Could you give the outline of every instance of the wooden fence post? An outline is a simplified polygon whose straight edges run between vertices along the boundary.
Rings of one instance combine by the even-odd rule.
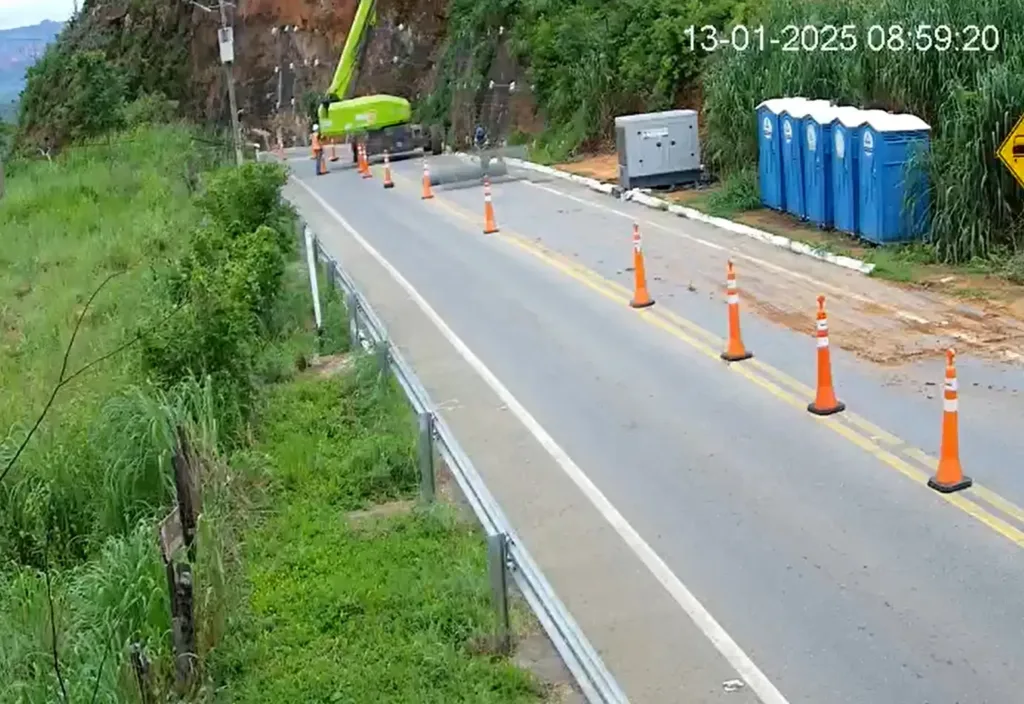
[[[180,427],[176,430],[177,445],[172,460],[174,470],[177,499],[183,539],[188,552],[189,561],[194,562],[196,558],[196,547],[195,543],[199,503],[198,488],[198,481],[194,458],[185,430]]]
[[[168,573],[171,584],[172,637],[175,655],[175,682],[177,690],[182,693],[188,690],[193,680],[197,655],[194,617],[193,580],[190,565],[172,562],[168,566]]]
[[[130,645],[130,658],[132,667],[135,674],[139,689],[142,704],[150,704],[152,701],[152,696],[150,674],[150,664],[148,659],[142,649],[142,644],[137,642]]]

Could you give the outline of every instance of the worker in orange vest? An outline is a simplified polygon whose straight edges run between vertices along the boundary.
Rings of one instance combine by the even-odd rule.
[[[311,141],[312,141],[312,147],[316,168],[316,174],[321,175],[324,171],[322,163],[323,155],[323,150],[320,137],[318,124],[314,124]]]

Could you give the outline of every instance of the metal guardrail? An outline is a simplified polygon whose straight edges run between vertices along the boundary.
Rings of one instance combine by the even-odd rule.
[[[512,578],[590,704],[628,704],[627,698],[556,594],[518,537],[480,476],[430,399],[428,393],[399,351],[389,340],[386,329],[352,280],[334,259],[325,252],[313,232],[302,221],[299,230],[311,275],[311,284],[318,329],[322,326],[314,261],[326,264],[328,282],[344,294],[351,342],[376,355],[383,372],[392,374],[404,391],[418,419],[418,451],[422,498],[433,501],[435,492],[435,451],[451,472],[487,536],[489,572],[493,601],[498,621],[498,639],[504,649],[509,647],[511,638],[508,608],[508,575]]]

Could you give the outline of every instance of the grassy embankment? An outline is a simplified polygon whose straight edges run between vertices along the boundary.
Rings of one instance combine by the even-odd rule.
[[[279,700],[326,701],[380,701],[377,685],[404,671],[407,688],[447,680],[449,700],[479,701],[478,692],[531,692],[529,681],[502,662],[470,657],[461,636],[483,627],[483,545],[442,515],[402,516],[369,537],[330,524],[330,511],[407,491],[413,464],[406,414],[392,396],[367,390],[365,376],[297,380],[297,358],[315,349],[302,264],[296,259],[290,215],[278,206],[279,171],[261,166],[204,173],[223,159],[186,129],[166,127],[116,136],[113,146],[74,148],[52,163],[14,164],[0,215],[5,244],[0,269],[0,378],[5,400],[0,406],[0,473],[9,462],[58,381],[65,349],[79,315],[83,320],[67,364],[68,375],[97,361],[62,387],[35,435],[0,487],[0,700],[30,702],[69,701],[139,701],[128,659],[129,644],[141,643],[153,664],[154,690],[166,692],[170,675],[168,597],[154,526],[174,500],[169,462],[175,427],[184,426],[206,459],[195,593],[203,683],[191,698],[205,701],[236,692],[240,702],[269,691]],[[344,631],[346,651],[324,647],[335,604],[381,617],[380,627]],[[330,330],[345,329],[340,302],[332,296],[324,307]],[[396,564],[396,556],[445,556],[448,564],[422,559]],[[324,460],[313,474],[305,463],[313,446]],[[272,614],[288,612],[287,629]],[[327,337],[328,352],[345,345]],[[336,610],[336,625],[353,623]],[[418,588],[402,601],[406,583]],[[315,583],[300,576],[319,572]]]

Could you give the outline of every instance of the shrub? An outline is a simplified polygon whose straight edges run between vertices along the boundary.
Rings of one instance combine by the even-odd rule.
[[[291,210],[280,202],[280,188],[286,177],[282,169],[274,165],[249,163],[240,168],[226,168],[213,173],[197,202],[208,222],[193,232],[187,253],[168,267],[156,282],[165,295],[165,304],[150,317],[156,319],[176,310],[167,323],[146,336],[142,357],[144,370],[161,386],[170,387],[191,376],[214,378],[220,410],[237,423],[244,419],[255,389],[258,356],[268,337],[274,307],[281,291],[286,258],[294,246],[287,218]]]
[[[178,101],[170,100],[162,92],[146,93],[123,107],[123,121],[127,126],[132,127],[168,123],[174,119],[179,105]]]
[[[120,126],[125,95],[125,75],[99,52],[93,51],[71,52],[58,43],[49,46],[41,59],[28,70],[26,86],[21,97],[19,123],[23,136],[33,144],[40,143],[58,145],[71,141],[96,136]]]
[[[239,168],[223,168],[213,173],[209,178],[204,191],[197,199],[197,203],[215,227],[223,228],[229,236],[252,232],[262,224],[278,225],[282,233],[282,248],[286,250],[292,240],[284,240],[284,220],[291,211],[280,200],[280,189],[287,180],[287,174],[281,166],[274,164],[247,162]]]

